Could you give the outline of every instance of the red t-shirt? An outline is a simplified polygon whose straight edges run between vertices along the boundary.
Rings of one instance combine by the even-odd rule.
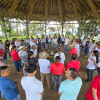
[[[0,49],[0,57],[3,57],[4,55],[4,53],[2,49]]]
[[[87,100],[94,100],[92,94],[92,87],[97,90],[97,94],[98,100],[100,100],[100,76],[96,76],[91,84],[90,88],[86,94],[85,96]]]
[[[50,71],[52,74],[57,75],[61,75],[65,72],[65,68],[64,64],[60,63],[53,63],[52,65],[51,63]]]
[[[67,62],[66,70],[70,68],[74,68],[78,71],[76,72],[79,72],[80,65],[80,61],[74,60],[76,61],[73,60],[71,61],[68,63]]]
[[[20,56],[19,58],[18,53],[16,50],[12,50],[11,54],[13,61],[17,61],[20,60]]]
[[[77,54],[77,50],[78,49],[74,48],[70,51],[70,55],[75,54]]]

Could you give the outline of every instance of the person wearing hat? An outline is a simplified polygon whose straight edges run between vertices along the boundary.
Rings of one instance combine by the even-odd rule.
[[[47,52],[43,51],[44,52],[39,53],[39,57],[38,62],[40,68],[40,72],[41,78],[42,83],[44,83],[44,79],[46,76],[47,84],[48,84],[48,88],[49,90],[51,86],[50,85],[50,68],[51,64],[49,60],[46,59],[50,56],[49,55]]]
[[[17,47],[15,46],[12,47],[11,55],[14,62],[14,64],[16,68],[17,72],[20,72],[21,64],[21,60],[18,54]]]
[[[62,51],[61,53],[61,48],[58,48],[58,52],[55,54],[54,59],[55,61],[56,56],[59,56],[60,58],[60,63],[64,64],[65,59],[65,55]]]
[[[76,43],[75,47],[77,50],[77,57],[81,56],[80,55],[80,46],[78,41],[76,41]]]
[[[68,51],[68,48],[69,40],[68,36],[66,36],[65,41],[64,45],[65,43],[65,51],[69,52]]]
[[[0,90],[2,94],[6,100],[21,100],[19,92],[17,86],[16,82],[15,82],[9,78],[10,70],[9,71],[8,66],[4,66],[0,67]]]
[[[20,45],[18,54],[21,59],[21,67],[22,65],[24,75],[28,75],[27,74],[25,70],[28,65],[28,53],[26,51],[26,47],[25,46],[21,46]]]
[[[30,64],[27,70],[27,74],[28,73],[30,74],[27,76],[22,77],[21,82],[21,84],[24,90],[25,90],[26,96],[26,100],[42,100],[43,91],[44,91],[42,83],[40,80],[36,79],[35,74],[36,76],[37,70],[37,66],[34,64]]]

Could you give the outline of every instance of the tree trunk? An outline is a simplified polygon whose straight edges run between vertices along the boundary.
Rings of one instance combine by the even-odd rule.
[[[6,27],[5,20],[3,20],[3,25],[5,36],[6,40],[8,40],[7,34],[6,31]]]
[[[79,22],[79,35],[82,36],[82,25],[80,21]]]
[[[46,20],[45,22],[45,37],[46,35]]]
[[[29,37],[29,25],[30,21],[26,20],[26,27],[27,37]]]

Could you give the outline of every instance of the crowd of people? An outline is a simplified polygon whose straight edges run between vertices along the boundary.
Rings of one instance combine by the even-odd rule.
[[[58,91],[58,95],[60,95],[60,96],[59,100],[76,100],[82,86],[82,80],[79,76],[78,74],[81,66],[80,62],[77,57],[79,57],[81,52],[84,57],[88,57],[88,59],[86,63],[86,65],[87,81],[86,79],[87,84],[91,84],[90,88],[86,94],[85,96],[86,100],[100,100],[100,49],[100,42],[95,43],[95,40],[93,40],[89,38],[84,37],[84,39],[79,38],[81,37],[76,38],[73,36],[72,40],[67,36],[62,35],[62,38],[59,34],[58,38],[56,35],[54,37],[48,36],[44,36],[44,35],[40,38],[37,36],[35,40],[32,35],[31,38],[26,37],[26,39],[23,39],[19,40],[15,37],[11,42],[8,40],[5,41],[5,46],[2,41],[1,39],[0,42],[0,86],[1,98],[5,98],[7,100],[21,100],[20,94],[18,89],[17,86],[17,82],[15,82],[9,78],[10,71],[8,67],[5,62],[10,60],[12,59],[16,69],[17,73],[22,73],[23,70],[23,76],[21,80],[21,84],[25,92],[26,96],[26,100],[42,100],[42,96],[44,93],[44,88],[45,76],[47,82],[48,90],[52,88],[51,87],[53,84],[53,87],[54,91]],[[53,51],[58,51],[54,55],[54,62],[50,62],[49,58],[48,60],[49,55],[46,51],[48,50],[46,49],[50,49]],[[66,59],[65,55],[70,51],[71,58],[69,62],[65,65],[65,61]],[[93,79],[93,75],[93,74],[97,69],[98,73],[99,74]],[[37,74],[40,73],[41,78],[41,82],[37,77]],[[66,76],[66,80],[62,81],[62,78],[64,74]],[[52,73],[52,85],[51,83],[50,78],[50,74]],[[7,54],[8,52],[9,59],[7,59]],[[92,83],[92,78],[93,80],[93,82]]]

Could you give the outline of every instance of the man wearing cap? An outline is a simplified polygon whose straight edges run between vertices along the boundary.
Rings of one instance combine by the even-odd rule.
[[[21,82],[21,84],[24,90],[25,90],[26,96],[26,100],[42,100],[43,91],[44,91],[43,87],[42,82],[37,79],[36,78],[35,76],[37,72],[37,66],[34,64],[30,64],[27,70],[27,74],[28,73],[30,74],[27,76],[22,77]]]
[[[50,85],[50,68],[51,64],[49,60],[45,59],[49,57],[49,54],[47,52],[43,51],[44,52],[39,53],[39,57],[38,62],[40,67],[40,71],[41,79],[42,83],[44,83],[44,78],[46,77],[47,82],[48,86],[48,88],[49,90],[51,86]]]
[[[20,45],[18,54],[21,59],[21,63],[23,70],[24,75],[26,75],[26,73],[25,69],[28,65],[28,53],[24,50],[26,50],[26,47],[25,46],[21,46]]]
[[[55,61],[56,56],[59,56],[60,58],[60,63],[64,64],[65,59],[65,55],[62,51],[61,53],[61,48],[58,48],[58,52],[55,54],[54,59]]]

